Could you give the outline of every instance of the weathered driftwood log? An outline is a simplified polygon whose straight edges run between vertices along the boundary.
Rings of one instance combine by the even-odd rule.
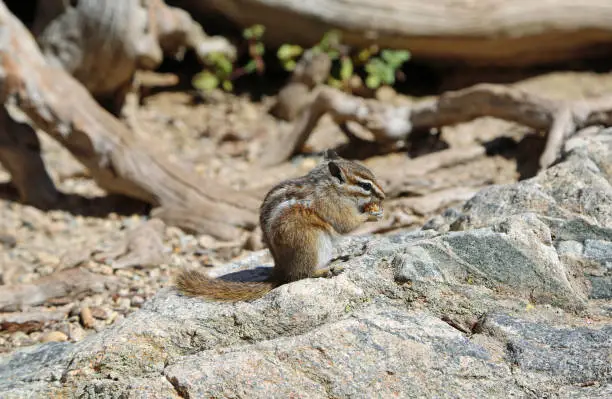
[[[607,54],[612,43],[612,3],[608,0],[586,0],[579,3],[573,0],[536,1],[528,0],[476,0],[472,1],[444,0],[429,1],[419,0],[329,0],[321,1],[281,0],[176,0],[172,2],[192,12],[207,13],[216,10],[242,28],[258,22],[266,26],[265,40],[270,44],[294,43],[312,47],[328,29],[338,29],[344,32],[345,44],[365,47],[375,41],[383,47],[409,49],[416,57],[433,60],[445,60],[464,63],[509,66],[524,66],[573,59],[586,55]]]
[[[77,2],[69,2],[62,0],[46,0],[37,2],[36,18],[32,30],[45,57],[51,65],[62,66],[91,92],[97,99],[107,102],[115,109],[120,107],[136,70],[141,69],[151,70],[157,68],[165,55],[173,56],[192,48],[201,60],[212,51],[219,51],[235,57],[235,48],[223,37],[207,37],[202,28],[183,10],[168,6],[161,0],[142,1],[138,0],[81,0]]]
[[[321,87],[316,97],[304,110],[296,121],[292,131],[270,145],[262,158],[262,162],[267,165],[275,164],[285,160],[298,151],[304,144],[322,116],[328,113],[338,125],[344,126],[348,122],[355,122],[369,130],[377,143],[384,144],[410,139],[411,133],[470,121],[479,117],[489,116],[521,124],[537,130],[547,132],[547,141],[546,146],[540,158],[540,168],[545,168],[551,165],[558,157],[565,141],[578,130],[591,125],[612,125],[612,96],[572,101],[560,101],[543,98],[520,90],[504,86],[485,84],[480,84],[466,89],[445,93],[436,98],[401,106],[386,104],[376,100],[359,98],[328,87]]]
[[[86,89],[61,68],[48,65],[30,33],[15,16],[10,13],[4,4],[0,2],[0,99],[7,109],[16,107],[30,119],[33,124],[50,135],[69,150],[80,162],[88,168],[92,176],[101,187],[109,192],[121,194],[146,201],[159,208],[153,213],[169,224],[176,225],[224,239],[234,239],[242,233],[244,228],[251,229],[256,225],[258,201],[248,195],[240,193],[217,182],[200,179],[195,173],[171,164],[151,140],[145,142],[138,139],[118,120],[99,106]],[[19,190],[22,194],[32,191],[27,185],[37,182],[19,179],[14,182],[22,185]],[[7,160],[17,167],[25,159]],[[15,168],[8,164],[7,168],[10,172]]]

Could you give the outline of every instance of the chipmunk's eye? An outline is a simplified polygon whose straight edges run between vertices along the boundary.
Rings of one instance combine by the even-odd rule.
[[[372,191],[372,185],[370,183],[366,182],[359,182],[356,184],[362,188],[367,191]]]

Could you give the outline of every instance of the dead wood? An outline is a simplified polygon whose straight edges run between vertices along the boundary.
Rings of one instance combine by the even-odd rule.
[[[328,78],[331,68],[331,59],[326,53],[316,53],[310,50],[305,52],[298,62],[294,70],[288,83],[279,92],[276,99],[276,102],[271,110],[272,115],[287,121],[293,121],[304,107],[312,100],[314,89]]]
[[[110,276],[104,276],[92,273],[85,269],[81,268],[72,268],[63,270],[41,278],[31,283],[6,286],[0,286],[0,310],[7,311],[5,310],[13,311],[21,308],[25,306],[31,306],[40,305],[54,298],[60,298],[65,297],[76,298],[82,295],[100,292],[106,290],[108,285],[113,285],[115,278]]]
[[[566,140],[578,130],[591,125],[610,125],[612,121],[612,97],[607,97],[570,101],[551,100],[510,87],[488,84],[480,84],[469,88],[445,93],[436,98],[399,106],[388,104],[372,99],[359,98],[328,87],[322,87],[315,98],[304,110],[296,122],[291,132],[270,145],[262,159],[263,164],[270,165],[282,162],[300,150],[323,115],[329,114],[338,125],[344,125],[350,122],[359,124],[373,134],[375,142],[381,145],[386,145],[400,141],[409,141],[412,133],[470,121],[477,118],[488,116],[524,125],[547,134],[547,143],[539,161],[541,169],[547,168],[556,160]]]
[[[175,0],[174,3],[188,10],[202,14],[218,11],[242,29],[258,22],[266,26],[265,41],[271,46],[292,42],[309,48],[317,43],[328,29],[337,29],[343,32],[343,41],[349,45],[364,48],[374,42],[383,47],[407,49],[420,59],[451,61],[463,64],[507,66],[524,66],[563,61],[594,55],[607,55],[612,41],[612,3],[608,0],[586,0],[579,3],[573,0],[538,1],[526,0],[480,0],[468,1],[446,0],[427,1],[419,0],[331,0],[312,2],[295,0]]]
[[[32,30],[45,57],[51,65],[63,67],[91,92],[97,99],[110,104],[114,111],[119,111],[137,69],[153,70],[161,64],[164,56],[180,56],[185,50],[193,49],[201,61],[211,52],[222,52],[233,58],[236,50],[224,37],[208,37],[200,25],[192,20],[189,14],[183,10],[168,6],[161,0],[140,1],[134,0],[81,0],[77,2],[67,2],[63,0],[47,0],[37,3],[36,17]]]
[[[99,186],[111,193],[122,194],[148,202],[158,207],[153,214],[170,224],[209,234],[222,239],[234,239],[242,235],[243,229],[252,229],[257,223],[257,200],[214,181],[197,178],[195,173],[172,164],[154,143],[137,138],[118,120],[99,106],[87,90],[62,69],[48,65],[36,45],[31,35],[21,23],[0,2],[0,97],[8,109],[17,108],[27,116],[33,124],[50,135],[69,150],[88,170]],[[28,181],[21,184],[20,192],[28,192]]]

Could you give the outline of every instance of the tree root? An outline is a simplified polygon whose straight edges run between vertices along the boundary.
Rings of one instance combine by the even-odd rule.
[[[328,87],[321,87],[318,93],[296,121],[292,131],[270,145],[261,160],[264,165],[273,165],[286,160],[301,149],[322,116],[328,113],[339,126],[352,121],[369,130],[373,135],[376,143],[383,146],[402,141],[409,141],[414,132],[467,122],[480,117],[493,117],[524,125],[547,134],[547,142],[539,160],[540,169],[545,169],[555,162],[559,155],[565,142],[580,129],[594,125],[612,125],[612,96],[582,100],[568,101],[551,100],[508,87],[490,84],[480,84],[464,89],[445,93],[436,98],[401,106],[386,104],[376,100],[359,98]]]

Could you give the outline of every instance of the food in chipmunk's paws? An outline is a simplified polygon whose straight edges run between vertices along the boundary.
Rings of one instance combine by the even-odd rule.
[[[382,207],[380,203],[376,202],[371,202],[364,205],[363,212],[369,214],[369,220],[380,220],[382,217],[384,212]]]

